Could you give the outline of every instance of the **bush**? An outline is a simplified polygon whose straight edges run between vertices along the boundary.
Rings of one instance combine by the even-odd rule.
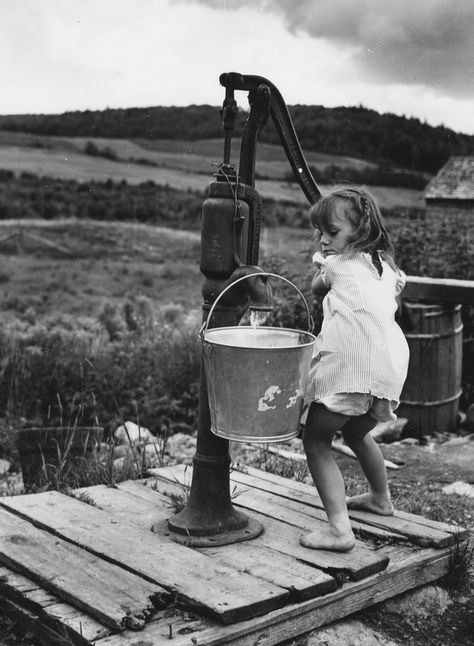
[[[438,217],[431,217],[423,211],[411,212],[410,218],[400,218],[398,225],[393,225],[391,231],[397,252],[397,263],[408,274],[441,278],[448,278],[464,280],[474,280],[474,266],[472,262],[474,254],[474,241],[470,232],[470,224],[468,219],[459,215],[450,215],[444,218]],[[462,309],[463,331],[463,352],[462,385],[463,395],[461,399],[461,406],[466,407],[474,402],[474,331],[474,306],[464,305]]]
[[[158,326],[152,319],[140,315],[140,308],[132,305],[127,318],[133,317],[136,327],[131,329],[124,312],[104,313],[101,322],[90,319],[78,320],[71,317],[51,317],[40,323],[29,325],[18,320],[4,328],[1,333],[0,376],[0,415],[10,420],[26,419],[30,423],[49,426],[69,424],[91,425],[98,424],[111,431],[117,420],[137,419],[153,432],[172,434],[177,431],[195,431],[199,386],[200,351],[195,324],[178,321]]]

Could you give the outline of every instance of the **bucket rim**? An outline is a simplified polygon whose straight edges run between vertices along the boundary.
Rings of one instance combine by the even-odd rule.
[[[298,344],[298,346],[290,345],[286,345],[278,346],[276,349],[280,350],[285,349],[293,349],[296,347],[301,348],[313,345],[318,338],[312,333],[307,331],[294,328],[286,328],[267,326],[258,326],[254,328],[251,326],[222,326],[224,327],[219,327],[207,329],[203,334],[203,342],[207,342],[216,345],[227,347],[236,347],[231,344],[220,341],[215,341],[206,337],[211,333],[228,330],[254,330],[271,330],[273,333],[290,332],[311,337],[311,339],[307,342]],[[263,350],[273,349],[267,346],[261,345],[253,345],[251,346],[237,346],[240,348],[238,349]]]
[[[62,426],[28,426],[18,429],[18,432],[25,431],[86,431],[103,431],[105,427],[96,425],[86,426],[68,426],[64,425]]]

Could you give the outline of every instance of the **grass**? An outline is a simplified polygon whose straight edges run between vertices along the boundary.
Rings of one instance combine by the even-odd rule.
[[[102,484],[113,487],[120,481],[142,478],[150,464],[150,458],[142,444],[130,441],[123,456],[117,460],[117,446],[112,436],[103,440],[100,428],[92,429],[74,427],[66,428],[39,429],[32,433],[28,431],[21,443],[20,454],[26,480],[25,485],[27,493],[36,493],[47,490],[56,490],[67,493],[74,489]],[[155,451],[152,462],[156,466],[163,466],[167,440],[165,436],[153,444]],[[82,501],[94,504],[84,492]]]
[[[24,314],[29,309],[32,316],[55,312],[69,313],[78,316],[98,316],[105,302],[117,305],[141,295],[152,298],[158,307],[172,302],[190,310],[199,308],[201,298],[199,266],[200,234],[138,224],[122,223],[83,222],[74,220],[50,221],[0,221],[0,273],[3,278],[0,282],[0,306],[3,318],[7,315]],[[24,237],[21,249],[17,249],[14,240],[2,243],[1,239],[18,234]],[[51,243],[61,244],[68,252],[52,247]]]

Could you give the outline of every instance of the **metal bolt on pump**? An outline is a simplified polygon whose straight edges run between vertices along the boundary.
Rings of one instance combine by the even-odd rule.
[[[221,75],[220,82],[227,89],[221,113],[224,131],[224,149],[223,162],[209,187],[207,199],[203,202],[202,215],[200,268],[204,278],[202,290],[203,300],[203,321],[205,321],[215,300],[233,282],[246,275],[262,272],[258,265],[262,201],[255,187],[255,158],[257,137],[270,115],[274,123],[295,175],[310,203],[315,203],[320,196],[320,192],[305,161],[286,106],[277,88],[264,77],[228,73]],[[186,508],[168,520],[168,527],[175,541],[195,546],[228,544],[254,538],[263,531],[262,524],[235,509],[231,502],[229,441],[212,434],[205,372],[201,364],[197,438],[191,487]],[[207,328],[236,326],[249,304],[258,308],[267,308],[268,287],[265,278],[254,277],[241,282],[218,303]],[[231,138],[238,112],[233,90],[248,90],[250,110],[242,135],[238,173],[230,162]]]

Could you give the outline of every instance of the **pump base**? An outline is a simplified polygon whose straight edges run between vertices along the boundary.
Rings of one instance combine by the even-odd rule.
[[[156,534],[169,537],[176,543],[190,547],[213,547],[236,543],[254,539],[262,533],[264,528],[261,523],[250,517],[245,527],[234,529],[211,535],[195,535],[178,533],[169,528],[168,521],[161,521],[152,526],[152,531]]]

